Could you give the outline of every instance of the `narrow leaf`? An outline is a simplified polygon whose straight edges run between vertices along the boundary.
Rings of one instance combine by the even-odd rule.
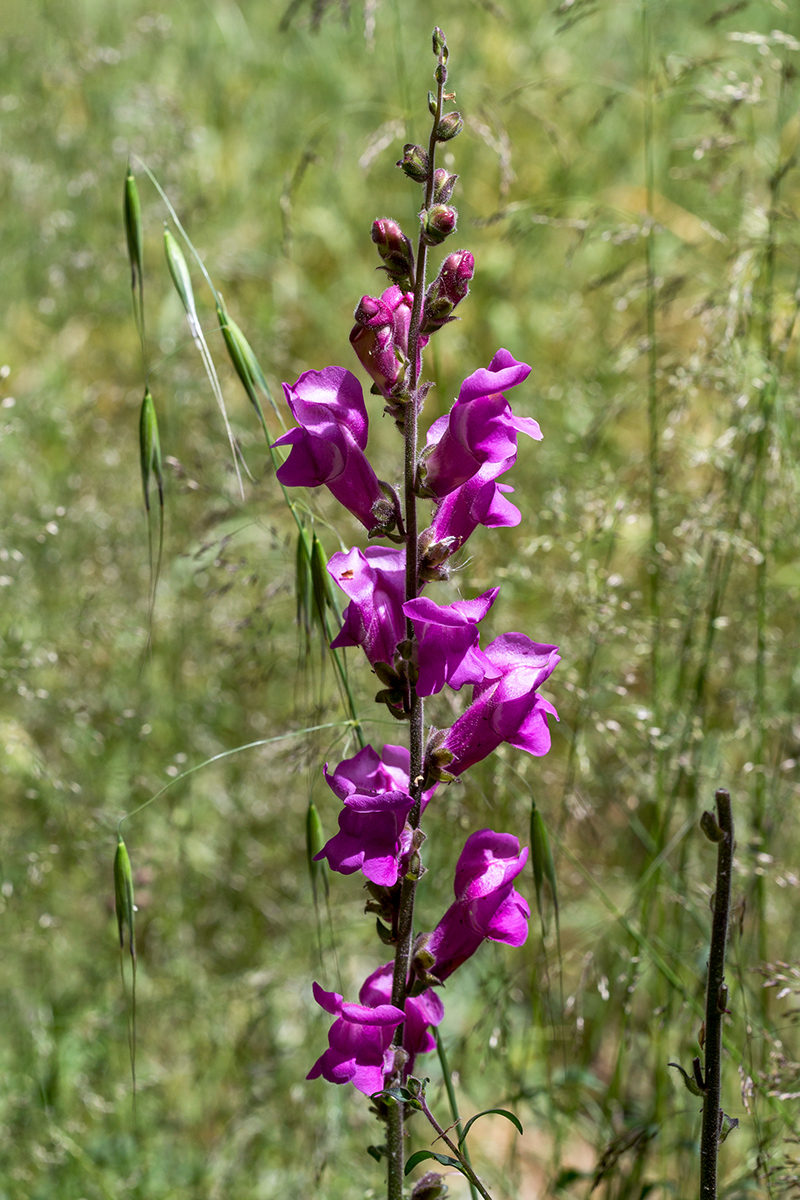
[[[407,1161],[405,1167],[405,1175],[407,1175],[420,1163],[427,1160],[432,1159],[443,1165],[456,1169],[463,1174],[462,1168],[458,1160],[452,1157],[434,1152],[425,1150],[421,1150],[411,1155]]]
[[[523,1128],[518,1118],[510,1111],[498,1108],[491,1108],[476,1114],[468,1120],[459,1138],[458,1144],[460,1149],[464,1142],[471,1127],[480,1117],[491,1114],[501,1115],[510,1121],[517,1129],[521,1135],[523,1132]]]
[[[668,1065],[676,1069],[680,1072],[687,1090],[693,1095],[701,1098],[705,1095],[693,1077],[689,1075],[681,1065],[670,1061]]]

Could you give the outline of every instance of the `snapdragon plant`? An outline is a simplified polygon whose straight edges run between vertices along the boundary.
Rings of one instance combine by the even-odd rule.
[[[461,133],[460,113],[447,109],[448,47],[439,28],[433,33],[436,91],[428,94],[432,123],[428,146],[406,145],[399,167],[422,192],[416,248],[395,219],[376,218],[371,232],[390,285],[379,297],[361,297],[349,342],[373,382],[372,393],[399,430],[403,444],[402,486],[380,477],[367,456],[370,415],[357,377],[341,365],[307,371],[283,391],[296,424],[272,445],[290,450],[276,477],[285,488],[326,486],[367,530],[368,545],[332,555],[326,569],[349,601],[333,649],[360,645],[380,685],[376,698],[408,733],[402,745],[366,746],[324,776],[342,805],[338,831],[317,853],[335,872],[363,875],[381,942],[392,949],[392,958],[368,975],[355,1003],[314,983],[314,998],[333,1018],[328,1045],[307,1076],[353,1086],[370,1098],[387,1134],[378,1152],[387,1159],[387,1200],[402,1200],[404,1173],[422,1157],[434,1157],[464,1172],[474,1191],[487,1195],[460,1146],[447,1137],[426,1103],[424,1080],[415,1075],[418,1056],[432,1051],[444,1009],[439,989],[486,939],[520,947],[527,937],[529,906],[513,885],[529,855],[513,834],[480,829],[469,835],[456,865],[453,903],[432,931],[415,925],[415,897],[424,875],[424,813],[438,791],[505,743],[539,756],[550,749],[548,718],[556,709],[539,691],[559,661],[558,648],[510,631],[481,648],[479,628],[500,590],[443,605],[427,592],[451,576],[453,561],[478,527],[515,527],[522,515],[507,497],[512,488],[500,480],[516,462],[519,433],[540,441],[542,434],[536,421],[515,415],[504,393],[524,383],[531,369],[504,348],[465,378],[450,412],[429,424],[421,450],[420,425],[430,384],[423,380],[423,356],[430,339],[455,319],[454,310],[467,297],[475,260],[465,248],[447,254],[429,285],[428,258],[456,231],[457,213],[451,202],[458,177],[436,165],[437,149]],[[473,688],[471,702],[449,728],[439,730],[426,722],[424,701],[445,689]],[[412,1111],[422,1111],[453,1154],[421,1152],[405,1162],[404,1123]],[[413,1190],[418,1200],[444,1195],[443,1177],[429,1171]]]
[[[308,371],[282,389],[295,424],[268,447],[277,478],[298,527],[298,610],[303,611],[303,585],[312,589],[359,751],[323,774],[341,805],[337,833],[324,844],[313,804],[309,811],[309,841],[334,872],[363,875],[380,943],[392,956],[369,974],[354,1001],[313,983],[314,999],[334,1020],[324,1049],[307,1076],[353,1086],[367,1097],[386,1130],[384,1142],[370,1151],[387,1162],[387,1200],[402,1200],[404,1178],[418,1162],[432,1158],[466,1175],[473,1195],[489,1196],[471,1165],[464,1140],[474,1117],[452,1139],[428,1106],[424,1079],[416,1075],[418,1057],[439,1048],[435,1031],[445,1016],[440,990],[486,939],[521,947],[528,934],[529,906],[513,885],[529,858],[514,834],[483,828],[469,834],[455,868],[454,901],[432,930],[416,928],[416,889],[425,876],[423,816],[439,791],[505,743],[540,757],[550,749],[548,719],[556,710],[539,691],[559,662],[558,648],[516,632],[504,633],[482,648],[479,627],[497,599],[499,588],[443,605],[430,592],[449,580],[460,553],[477,528],[514,527],[522,520],[503,478],[516,462],[519,434],[541,441],[537,421],[515,415],[505,393],[523,384],[532,369],[504,347],[466,377],[449,412],[429,424],[422,447],[420,425],[431,383],[423,380],[423,357],[430,340],[457,318],[454,310],[466,299],[476,264],[466,248],[446,254],[429,284],[428,260],[456,231],[458,215],[451,203],[458,177],[436,163],[437,150],[462,132],[462,117],[448,107],[448,49],[443,31],[433,30],[436,91],[427,94],[432,123],[427,148],[408,143],[398,167],[422,191],[416,246],[392,217],[374,219],[371,235],[390,285],[377,297],[363,295],[356,307],[349,343],[371,380],[374,409],[394,421],[402,441],[402,461],[382,479],[367,455],[370,417],[360,381],[349,369],[338,365]],[[362,524],[367,544],[333,554],[328,563],[291,490],[325,487]],[[398,744],[366,745],[340,651],[360,646],[380,685],[375,698],[398,722]],[[263,373],[156,180],[145,167],[209,284],[230,359],[267,433],[259,395],[273,402]],[[155,599],[163,524],[163,481],[156,409],[147,387],[140,422],[142,477],[149,519],[152,483],[159,485],[158,553],[154,556],[151,520],[151,613]],[[188,267],[175,237],[165,230],[166,261],[224,417],[225,404],[197,315]],[[131,169],[126,179],[125,212],[134,307],[145,362],[140,209]],[[135,984],[134,906],[130,862],[120,833],[115,870],[120,947],[127,931]],[[471,687],[471,701],[447,729],[426,722],[425,698]],[[421,1111],[449,1153],[423,1149],[406,1160],[405,1119]],[[429,1170],[414,1186],[414,1200],[438,1200],[447,1190],[442,1174]],[[338,634],[329,627],[331,590],[324,569],[348,600]],[[131,1060],[134,1067],[134,1006],[131,1030]],[[239,450],[231,434],[237,476]],[[495,1108],[518,1126],[515,1115]]]

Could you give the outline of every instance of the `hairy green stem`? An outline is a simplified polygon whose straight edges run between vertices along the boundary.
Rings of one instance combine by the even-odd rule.
[[[727,1008],[727,990],[724,984],[725,961],[730,905],[734,833],[730,795],[724,788],[716,791],[717,819],[708,821],[718,848],[714,902],[707,977],[704,1051],[705,1055],[704,1090],[701,1141],[700,1200],[717,1200],[717,1164],[722,1116],[720,1105],[723,1019]]]

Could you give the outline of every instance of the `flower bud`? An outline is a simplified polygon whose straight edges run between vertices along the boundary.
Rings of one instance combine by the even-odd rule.
[[[423,238],[428,245],[439,245],[457,228],[457,210],[449,205],[436,204],[428,210],[422,212],[420,216],[423,228]]]
[[[446,204],[450,201],[456,182],[459,177],[458,175],[452,175],[444,168],[437,168],[434,172],[434,178],[433,201],[437,204]]]
[[[448,256],[443,262],[438,275],[426,292],[421,331],[430,334],[454,319],[451,315],[453,310],[468,294],[470,282],[474,275],[474,257],[469,251],[461,250]]]
[[[383,268],[395,283],[410,281],[413,276],[414,266],[414,255],[410,240],[404,233],[397,222],[388,218],[380,218],[373,222],[371,234],[372,240],[376,245],[383,262]]]
[[[445,62],[449,55],[449,53],[444,32],[440,27],[435,27],[432,36],[432,46],[434,55],[438,57],[442,57]]]
[[[450,140],[458,135],[463,130],[463,120],[459,112],[455,111],[443,116],[436,128],[436,140],[442,142]]]
[[[443,1200],[448,1194],[449,1190],[442,1175],[434,1171],[430,1171],[423,1175],[414,1186],[411,1196],[411,1200]]]
[[[429,157],[426,151],[421,146],[414,144],[405,144],[403,158],[395,164],[405,172],[407,176],[416,182],[423,183],[427,181],[429,170]],[[445,123],[441,121],[440,125]]]

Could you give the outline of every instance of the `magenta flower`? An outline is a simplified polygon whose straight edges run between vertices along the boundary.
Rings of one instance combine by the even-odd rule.
[[[397,642],[405,638],[405,620],[402,609],[405,583],[405,555],[403,550],[370,545],[364,552],[357,548],[334,554],[329,561],[327,571],[352,602],[345,609],[343,628],[331,644],[334,648],[361,645],[371,663],[393,663]]]
[[[451,538],[455,540],[452,553],[462,546],[479,524],[492,528],[517,526],[521,520],[521,512],[504,496],[514,490],[510,485],[499,484],[494,480],[512,466],[515,458],[503,463],[486,463],[469,481],[446,496],[436,509],[427,540],[431,545]]]
[[[339,832],[326,843],[316,859],[327,858],[331,869],[346,875],[361,869],[368,880],[381,886],[392,887],[403,869],[403,861],[411,849],[411,831],[405,822],[414,804],[409,792],[409,751],[405,747],[385,745],[380,758],[372,746],[366,746],[353,757],[342,762],[331,775],[325,767],[325,780],[345,806],[339,816]],[[435,791],[435,786],[422,795],[422,812]]]
[[[350,334],[350,341],[362,365],[386,398],[391,398],[393,389],[402,381],[408,359],[408,339],[414,293],[404,291],[396,284],[382,292],[381,298],[363,296],[354,313],[355,324]],[[427,345],[428,337],[419,337],[419,351]]]
[[[536,756],[544,755],[550,749],[550,735],[546,714],[557,716],[556,709],[535,690],[550,676],[560,659],[557,646],[536,644],[522,633],[509,633],[500,636],[486,648],[485,656],[500,673],[500,678],[486,679],[474,687],[472,704],[446,733],[441,743],[455,758],[446,768],[450,774],[459,775],[485,757],[505,741]]]
[[[391,1046],[395,1029],[405,1018],[402,1010],[390,1004],[369,1005],[344,1002],[340,994],[325,991],[315,982],[313,986],[314,998],[325,1011],[337,1017],[329,1031],[329,1047],[316,1062],[306,1078],[315,1079],[321,1075],[330,1082],[339,1084],[351,1082],[360,1091],[368,1096],[384,1088],[384,1075],[393,1069],[394,1055]]]
[[[416,1054],[432,1052],[436,1047],[436,1042],[429,1030],[431,1026],[437,1026],[444,1017],[444,1005],[434,989],[429,988],[417,996],[408,998],[405,1003],[405,1023],[403,1033],[403,1046],[410,1058],[404,1067],[403,1078],[413,1073]],[[391,1002],[393,974],[393,963],[389,962],[377,970],[366,980],[359,993],[361,1004],[374,1005]]]
[[[478,949],[483,940],[488,939],[517,947],[526,941],[530,911],[524,898],[515,891],[512,882],[522,870],[528,858],[527,847],[520,852],[518,839],[512,835],[482,829],[469,837],[459,858],[455,875],[455,901],[426,940],[424,947],[435,959],[429,973],[443,981]]]
[[[522,432],[538,441],[543,437],[537,422],[529,418],[516,418],[501,390],[524,382],[531,369],[527,364],[517,362],[507,350],[501,349],[494,356],[488,368],[476,371],[463,382],[457,399],[450,413],[434,422],[428,431],[427,442],[420,466],[421,481],[428,493],[441,499],[471,479],[487,463],[513,463],[517,450],[517,433]]]
[[[397,882],[400,859],[410,849],[411,831],[406,826],[406,819],[414,803],[408,792],[408,770],[385,767],[372,747],[366,746],[353,759],[343,761],[331,776],[325,768],[326,781],[345,806],[339,816],[339,832],[329,840],[316,859],[326,858],[333,870],[348,875],[360,869],[368,880],[382,886],[391,887]],[[385,747],[384,752],[401,748]]]
[[[373,510],[377,502],[386,507],[386,499],[377,478],[364,453],[368,436],[368,420],[361,385],[352,373],[341,367],[332,366],[320,371],[308,371],[302,374],[294,386],[283,384],[287,402],[299,425],[277,439],[273,446],[291,445],[292,449],[287,460],[278,468],[277,478],[283,485],[315,487],[325,484],[336,498],[370,531],[381,523]]]
[[[479,683],[487,677],[496,678],[500,673],[480,649],[477,623],[485,617],[499,592],[497,587],[472,600],[459,601],[443,606],[423,597],[404,603],[403,610],[406,616],[411,617],[418,644],[419,679],[416,685],[417,695],[428,696],[437,693],[447,684],[456,691],[466,683]]]

